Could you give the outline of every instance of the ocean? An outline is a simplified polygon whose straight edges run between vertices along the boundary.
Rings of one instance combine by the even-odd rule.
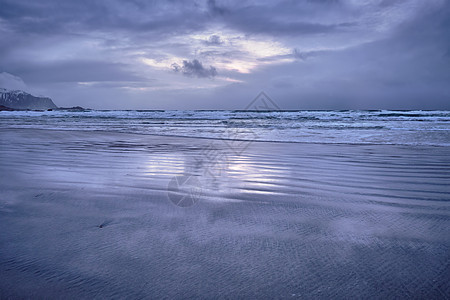
[[[208,111],[116,111],[87,110],[85,111],[20,111],[0,113],[0,127],[5,128],[33,128],[67,130],[102,131],[173,136],[210,138],[215,139],[233,139],[278,142],[366,144],[421,145],[450,146],[450,111],[389,111],[385,110],[369,111]]]

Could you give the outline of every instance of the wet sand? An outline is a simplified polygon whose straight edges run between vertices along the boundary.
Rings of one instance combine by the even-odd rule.
[[[98,132],[40,130],[36,129],[0,129],[0,298],[230,298],[337,298],[449,298],[450,226],[450,147],[417,146],[279,143],[231,141]],[[189,184],[182,186],[183,179],[187,179]]]

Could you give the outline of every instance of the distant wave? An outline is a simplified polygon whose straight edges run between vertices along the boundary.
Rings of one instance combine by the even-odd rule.
[[[202,111],[130,110],[113,111],[109,110],[88,110],[86,111],[26,111],[0,112],[0,126],[4,128],[33,128],[67,130],[92,130],[123,132],[138,134],[151,134],[205,138],[283,142],[318,143],[379,144],[422,145],[450,146],[450,111],[357,111],[353,110],[335,111],[312,110],[306,111],[212,111],[200,110]]]

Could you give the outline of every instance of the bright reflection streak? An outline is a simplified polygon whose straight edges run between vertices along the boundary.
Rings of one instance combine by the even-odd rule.
[[[145,170],[144,174],[148,176],[169,176],[181,173],[184,169],[185,165],[183,157],[178,154],[174,153],[158,153],[158,155],[153,155],[148,158],[145,164]]]
[[[201,149],[171,152],[163,153],[153,153],[146,159],[144,176],[158,178],[156,177],[172,178],[173,176],[188,175],[196,176],[203,191],[204,195],[208,200],[221,201],[233,194],[247,194],[274,195],[281,194],[279,186],[289,172],[288,166],[273,166],[269,168],[264,167],[264,163],[252,157],[231,155],[227,149],[221,149],[220,153],[222,158],[227,158],[227,161],[215,162],[208,161]]]

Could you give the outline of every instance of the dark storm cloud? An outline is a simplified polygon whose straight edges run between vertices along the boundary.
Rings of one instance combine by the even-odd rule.
[[[1,0],[0,18],[6,21],[7,25],[17,32],[50,34],[61,33],[81,33],[85,30],[118,30],[144,32],[158,32],[163,35],[187,32],[207,28],[209,24],[219,22],[250,33],[273,33],[286,35],[295,34],[322,33],[336,30],[352,25],[349,23],[323,24],[316,22],[300,21],[299,17],[307,15],[317,9],[326,9],[338,5],[333,1],[284,1],[258,5],[249,1],[231,4],[220,4],[213,0],[208,0],[205,11],[203,1],[194,2],[180,1],[97,1],[42,0],[33,2],[22,0]],[[304,5],[299,10],[299,3]]]
[[[215,0],[208,0],[207,3],[209,11],[214,15],[223,15],[229,12],[228,11],[228,10],[223,7],[218,6]]]
[[[265,71],[274,75],[270,83],[261,77],[252,79],[255,85],[260,83],[273,86],[272,95],[280,100],[280,105],[287,108],[295,108],[299,103],[304,108],[341,109],[450,109],[450,90],[447,85],[450,80],[450,59],[444,55],[450,47],[450,4],[436,12],[428,12],[409,22],[403,24],[402,28],[388,38],[337,51],[321,52],[316,60],[301,60],[293,64],[276,66]]]
[[[83,0],[77,1],[61,0],[42,0],[33,2],[21,0],[0,0],[0,19],[5,20],[9,28],[15,31],[25,33],[55,34],[62,33],[83,34],[86,30],[115,31],[158,32],[162,35],[186,32],[203,28],[202,20],[207,15],[199,13],[198,6],[189,2],[175,1],[170,2],[164,1],[91,1]]]
[[[217,75],[217,71],[215,67],[211,66],[209,68],[205,68],[201,62],[200,62],[196,59],[195,59],[191,61],[184,60],[182,66],[177,65],[179,64],[174,64],[172,65],[172,69],[176,72],[180,72],[184,75],[189,77],[208,78],[214,77]]]
[[[344,6],[339,5],[340,1],[313,1],[309,0],[303,1],[275,1],[258,4],[250,1],[241,1],[232,5],[219,4],[215,0],[208,0],[208,7],[211,14],[221,21],[225,23],[230,27],[242,30],[248,33],[270,34],[283,35],[292,35],[330,33],[336,31],[344,31],[349,27],[356,26],[357,22],[337,22],[330,24],[330,19],[326,20],[323,24],[317,21],[303,21],[300,19],[316,14],[321,10],[327,11],[334,8],[338,11],[345,10]]]

